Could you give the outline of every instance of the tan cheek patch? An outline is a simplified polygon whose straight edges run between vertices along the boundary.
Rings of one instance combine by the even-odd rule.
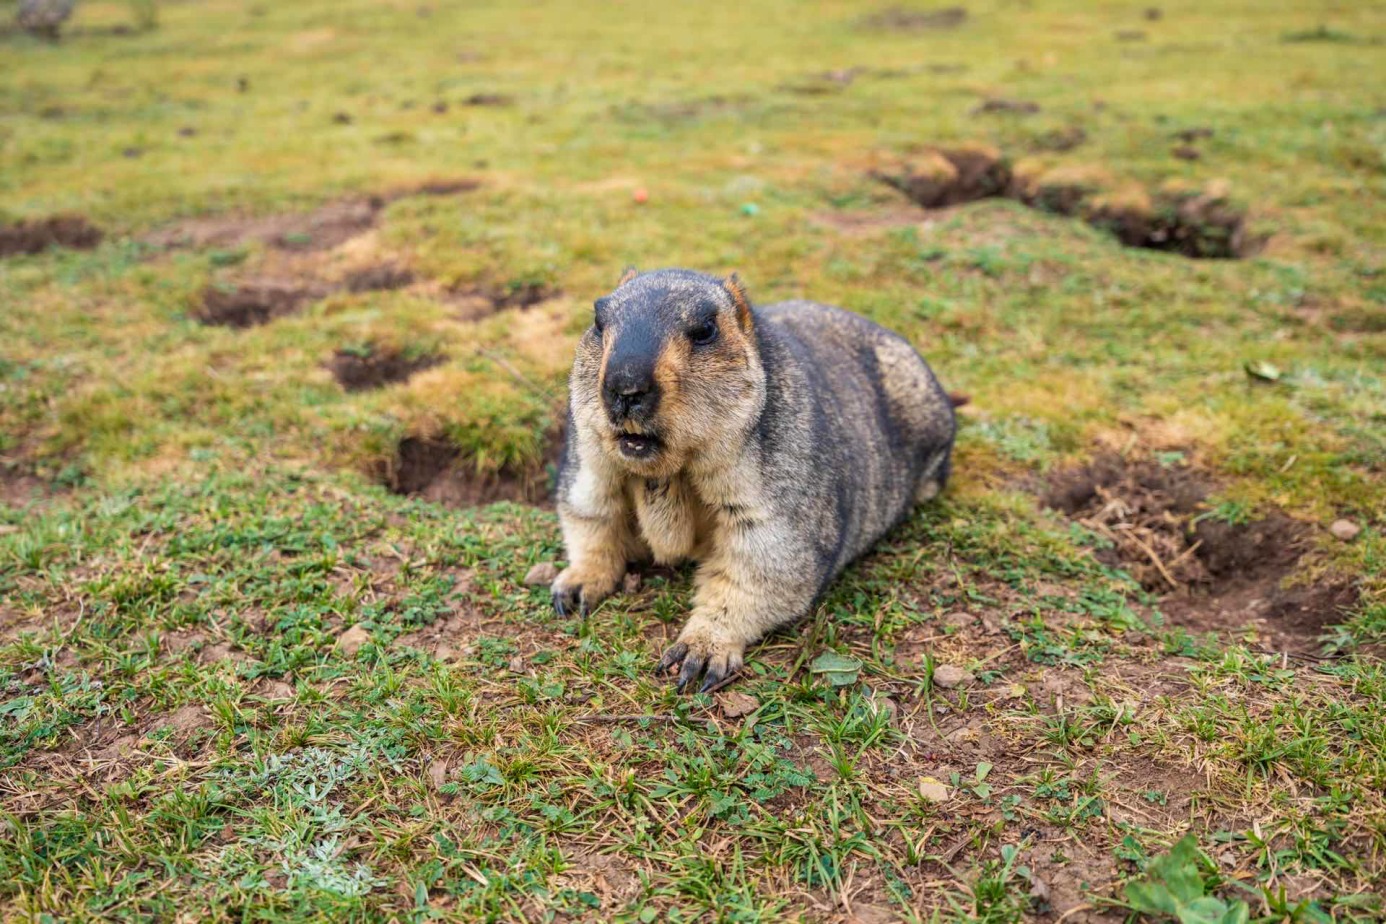
[[[660,390],[660,400],[662,407],[672,412],[676,408],[680,392],[679,383],[681,376],[688,366],[690,346],[680,338],[671,338],[664,346],[657,359],[654,372],[656,382]]]

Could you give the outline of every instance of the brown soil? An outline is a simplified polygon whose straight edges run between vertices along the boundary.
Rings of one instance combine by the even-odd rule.
[[[622,120],[634,123],[656,122],[671,124],[694,121],[701,118],[733,113],[745,108],[749,101],[747,97],[732,97],[716,95],[704,98],[660,103],[634,103],[613,107],[614,114]]]
[[[1245,212],[1215,194],[1163,194],[1156,197],[1153,209],[1108,206],[1089,208],[1083,216],[1090,224],[1110,231],[1128,246],[1173,252],[1192,258],[1234,258],[1252,255],[1260,249],[1262,241],[1249,234],[1245,228]]]
[[[1195,522],[1212,487],[1201,474],[1183,466],[1164,467],[1153,461],[1133,461],[1107,454],[1082,467],[1058,470],[1051,475],[1044,497],[1045,505],[1065,513],[1112,543],[1112,548],[1102,550],[1098,557],[1107,564],[1124,568],[1149,591],[1179,591],[1195,585],[1211,586],[1216,578],[1232,573],[1239,562],[1257,560],[1261,537],[1269,532],[1260,525],[1235,527],[1209,520]],[[1237,542],[1245,534],[1251,543],[1243,553]]]
[[[376,469],[375,476],[394,493],[421,497],[432,502],[455,507],[474,507],[502,501],[512,501],[547,505],[552,494],[548,467],[556,462],[562,444],[556,439],[550,441],[551,448],[542,461],[521,467],[506,465],[497,470],[482,470],[455,444],[443,438],[408,436],[400,441],[394,459]]]
[[[338,350],[327,365],[335,378],[348,392],[375,389],[391,384],[406,381],[416,373],[440,364],[445,358],[435,354],[408,355],[396,349],[378,349],[373,347],[364,352],[343,350]]]
[[[0,505],[18,508],[26,508],[44,501],[52,495],[54,488],[49,482],[33,474],[26,466],[9,464],[0,462]]]
[[[359,269],[349,272],[343,281],[347,291],[354,293],[399,289],[409,285],[415,280],[415,275],[411,270],[393,263],[384,263]]]
[[[461,605],[447,616],[412,632],[399,636],[392,644],[393,649],[412,648],[426,652],[440,661],[456,661],[471,654],[474,643],[481,637],[486,620],[482,613],[473,606]]]
[[[1192,258],[1238,258],[1255,254],[1264,242],[1246,229],[1245,210],[1227,200],[1224,190],[1161,191],[1143,199],[1127,202],[1102,198],[1095,189],[1083,183],[1060,180],[1021,180],[1014,175],[1006,159],[997,151],[983,147],[936,149],[888,171],[876,170],[870,175],[898,190],[924,208],[940,208],[993,197],[1012,198],[1039,210],[1075,217],[1113,234],[1127,246],[1171,252]]]
[[[519,285],[510,284],[474,286],[449,290],[444,297],[458,307],[459,320],[472,321],[480,320],[508,308],[527,309],[560,296],[561,292],[545,284],[526,283]]]
[[[0,258],[18,255],[33,255],[51,248],[87,250],[95,248],[103,239],[103,232],[81,215],[71,214],[61,214],[44,218],[24,220],[0,228]]]
[[[295,313],[305,301],[327,294],[325,290],[279,280],[262,279],[246,281],[230,289],[212,285],[204,289],[201,306],[194,314],[203,324],[243,328],[264,324],[276,318]]]
[[[1008,113],[1026,115],[1038,113],[1042,107],[1031,101],[992,97],[985,100],[973,108],[972,114]]]
[[[955,6],[929,10],[921,10],[902,7],[890,7],[865,17],[860,23],[865,28],[892,31],[920,31],[955,28],[963,24],[968,19],[968,12],[964,7]]]
[[[473,190],[480,185],[474,178],[428,180],[415,185],[399,187],[378,195],[340,199],[308,212],[278,214],[258,217],[224,216],[191,219],[179,222],[144,237],[142,241],[157,248],[228,248],[253,243],[260,243],[280,249],[298,251],[314,251],[331,249],[361,234],[375,226],[384,207],[397,199],[415,196],[444,196]]]
[[[1331,581],[1308,587],[1283,587],[1306,550],[1307,527],[1276,510],[1256,521],[1232,524],[1210,517],[1206,501],[1214,486],[1207,476],[1191,468],[1105,455],[1084,466],[1059,470],[1050,475],[1042,497],[1046,505],[1068,515],[1112,544],[1096,553],[1101,562],[1126,571],[1147,590],[1166,594],[1161,609],[1171,624],[1197,631],[1233,630],[1251,626],[1274,642],[1277,650],[1300,653],[1311,650],[1325,627],[1341,621],[1345,610],[1356,601],[1356,590],[1346,583]]]
[[[464,101],[466,105],[477,107],[505,107],[514,105],[514,98],[509,95],[497,93],[477,93],[470,96]]]
[[[1058,152],[1064,152],[1075,149],[1087,141],[1087,131],[1080,126],[1069,126],[1064,128],[1052,130],[1044,133],[1034,140],[1033,147],[1039,150]]]
[[[916,164],[907,165],[898,173],[874,172],[874,177],[902,192],[915,203],[927,208],[939,208],[1007,194],[1011,184],[1011,169],[999,153],[990,148],[947,148],[938,150]]]

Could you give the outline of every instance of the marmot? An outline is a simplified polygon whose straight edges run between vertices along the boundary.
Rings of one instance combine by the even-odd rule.
[[[921,355],[903,338],[847,310],[800,300],[753,308],[735,274],[725,279],[677,268],[641,273],[631,268],[611,294],[596,300],[594,324],[581,336],[571,374],[567,437],[560,467],[557,506],[569,564],[552,584],[553,605],[560,614],[589,610],[620,586],[629,562],[697,560],[692,613],[677,640],[658,661],[661,674],[677,666],[680,691],[702,678],[701,690],[718,688],[742,666],[745,648],[773,629],[803,617],[833,579],[909,513],[914,504],[937,495],[948,478],[956,425],[952,403]]]

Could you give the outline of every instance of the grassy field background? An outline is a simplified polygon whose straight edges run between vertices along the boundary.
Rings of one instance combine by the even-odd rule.
[[[1355,2],[968,2],[965,8],[832,3],[159,2],[157,28],[136,30],[126,3],[83,2],[60,42],[0,34],[0,886],[8,919],[469,920],[1119,920],[1138,912],[1190,921],[1386,920],[1386,163],[1386,7]],[[759,302],[802,297],[844,305],[907,335],[966,404],[954,483],[837,583],[812,617],[752,650],[744,679],[717,696],[680,697],[651,667],[688,608],[689,572],[649,572],[585,620],[559,620],[528,572],[563,555],[548,495],[571,347],[625,264],[739,272]],[[1131,246],[1042,197],[1009,196],[926,210],[873,176],[913,174],[966,145],[1042,192],[1081,189],[1096,210],[1183,190],[1245,215],[1245,258],[1206,260]]]

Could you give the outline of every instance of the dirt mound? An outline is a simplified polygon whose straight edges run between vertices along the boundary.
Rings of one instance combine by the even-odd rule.
[[[478,181],[468,178],[430,180],[366,197],[351,197],[332,202],[312,211],[254,217],[224,216],[184,220],[145,236],[141,241],[158,248],[227,248],[256,243],[290,251],[316,251],[334,248],[374,227],[386,205],[398,199],[414,196],[445,196],[477,189]]]
[[[50,248],[60,248],[86,250],[95,248],[103,238],[103,232],[81,215],[71,214],[61,214],[44,218],[23,220],[0,228],[0,257],[37,254]]]
[[[864,28],[888,31],[921,31],[956,28],[966,22],[969,13],[964,7],[958,6],[927,10],[914,9],[896,6],[881,10],[862,19],[859,24]]]
[[[480,182],[473,178],[456,178],[429,180],[412,185],[399,188],[389,193],[384,197],[390,200],[415,196],[444,197],[475,190],[480,186]]]
[[[276,318],[295,313],[305,301],[327,294],[324,290],[280,280],[251,280],[230,288],[211,285],[204,290],[201,305],[194,315],[200,322],[210,325],[243,328],[264,324]]]
[[[1062,511],[1113,544],[1098,555],[1107,564],[1125,569],[1148,590],[1169,592],[1215,587],[1228,580],[1271,572],[1285,574],[1299,558],[1298,525],[1281,514],[1253,523],[1231,524],[1209,518],[1205,502],[1213,487],[1205,476],[1184,466],[1164,466],[1152,460],[1129,460],[1109,454],[1077,468],[1059,470],[1051,476],[1043,498],[1047,506]]]
[[[444,438],[409,436],[400,440],[395,457],[375,471],[376,478],[394,493],[419,497],[432,502],[455,507],[474,507],[501,501],[510,501],[547,505],[551,496],[550,466],[556,463],[561,444],[559,439],[551,439],[544,460],[524,467],[506,465],[497,470],[483,470],[456,444]]]
[[[1098,560],[1131,574],[1146,590],[1166,594],[1160,608],[1172,624],[1198,631],[1228,630],[1254,625],[1275,641],[1278,650],[1309,651],[1326,626],[1339,622],[1358,597],[1355,588],[1341,581],[1321,582],[1309,587],[1280,586],[1292,575],[1307,547],[1307,527],[1276,510],[1261,519],[1232,522],[1214,517],[1207,501],[1214,485],[1206,475],[1184,466],[1164,466],[1155,461],[1107,455],[1083,466],[1059,470],[1050,476],[1042,494],[1045,505],[1066,514],[1111,544],[1097,552]]]
[[[1230,200],[1226,187],[1215,183],[1203,189],[1166,188],[1153,193],[1127,190],[1121,196],[1104,192],[1094,179],[1060,171],[1036,177],[1017,177],[1001,153],[990,147],[939,148],[915,157],[890,170],[873,170],[870,176],[898,190],[924,208],[940,208],[993,197],[1011,198],[1038,210],[1073,217],[1111,233],[1127,246],[1171,252],[1192,258],[1239,258],[1255,254],[1264,241],[1248,231],[1245,210]]]
[[[399,350],[378,348],[370,346],[364,349],[338,349],[327,366],[338,382],[346,391],[358,391],[374,389],[405,381],[418,372],[440,364],[445,358],[436,354],[409,355]]]
[[[939,148],[909,162],[896,172],[872,172],[873,177],[899,190],[916,203],[926,208],[938,208],[1005,195],[1011,185],[1011,170],[999,151],[986,147]]]
[[[1245,225],[1245,212],[1216,192],[1165,192],[1157,195],[1149,207],[1142,203],[1116,205],[1106,204],[1080,204],[1077,213],[1092,225],[1108,230],[1128,246],[1178,253],[1186,257],[1224,259],[1249,256],[1258,251],[1262,242],[1249,234]]]
[[[971,110],[973,115],[1003,113],[1026,115],[1038,113],[1041,107],[1036,103],[1030,101],[996,97],[992,97],[984,100]]]
[[[513,106],[515,101],[511,95],[489,92],[482,92],[471,95],[464,100],[464,105],[475,107],[506,107]]]
[[[562,292],[547,284],[530,282],[526,283],[509,283],[497,285],[476,285],[451,289],[446,294],[446,299],[457,306],[459,319],[467,321],[476,321],[490,316],[501,310],[512,308],[526,309],[561,296]]]
[[[391,290],[402,288],[414,282],[415,276],[411,270],[393,263],[383,263],[354,270],[347,274],[343,282],[346,290],[352,293]]]

